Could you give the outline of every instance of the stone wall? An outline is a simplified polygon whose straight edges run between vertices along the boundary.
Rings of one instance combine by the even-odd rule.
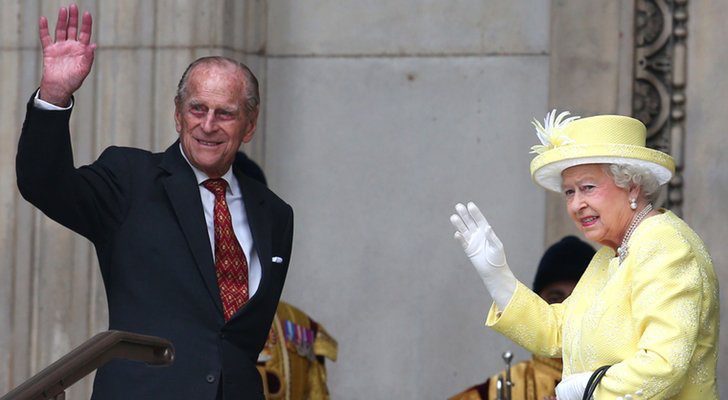
[[[517,275],[530,283],[543,246],[543,193],[529,181],[529,149],[537,139],[528,121],[544,112],[548,94],[549,7],[547,2],[462,0],[458,1],[414,0],[378,2],[293,0],[268,2],[266,168],[273,185],[297,212],[293,259],[284,297],[317,318],[340,343],[339,361],[328,366],[333,399],[443,399],[485,379],[486,375],[502,367],[501,352],[516,346],[482,326],[490,300],[479,278],[452,237],[453,231],[448,219],[456,202],[474,201],[479,204],[505,244]]]

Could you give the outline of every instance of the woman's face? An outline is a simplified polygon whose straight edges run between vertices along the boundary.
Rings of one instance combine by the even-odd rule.
[[[562,191],[565,196],[568,213],[576,225],[587,238],[600,244],[616,249],[621,243],[623,237],[635,212],[629,208],[630,191],[616,186],[611,176],[607,174],[603,164],[586,164],[567,168],[562,173]],[[632,189],[634,193],[638,189]]]

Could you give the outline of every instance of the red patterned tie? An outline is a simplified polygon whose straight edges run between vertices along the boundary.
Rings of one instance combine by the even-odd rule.
[[[235,235],[232,225],[232,221],[225,197],[227,182],[223,179],[209,179],[203,182],[203,186],[209,190],[215,195],[214,212],[214,231],[216,275],[223,307],[225,320],[228,321],[232,316],[249,298],[248,287],[248,265],[246,257]]]

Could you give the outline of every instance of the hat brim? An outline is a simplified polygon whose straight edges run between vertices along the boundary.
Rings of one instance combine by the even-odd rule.
[[[588,164],[623,164],[637,166],[649,171],[655,176],[661,186],[671,179],[675,169],[674,160],[668,154],[652,149],[640,146],[617,144],[570,144],[551,149],[534,158],[531,163],[531,171],[534,182],[547,189],[556,192],[561,192],[562,172],[566,169],[574,166]]]

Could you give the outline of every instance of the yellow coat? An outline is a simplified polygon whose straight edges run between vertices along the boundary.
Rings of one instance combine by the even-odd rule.
[[[634,232],[628,244],[628,254],[620,266],[612,248],[603,247],[595,255],[571,296],[562,304],[549,305],[520,283],[506,308],[501,313],[494,304],[485,323],[532,352],[549,357],[563,356],[564,376],[594,370],[603,365],[613,365],[602,380],[595,394],[595,399],[612,399],[628,395],[635,399],[718,399],[716,380],[719,317],[718,308],[718,286],[711,259],[699,237],[680,219],[669,211],[661,210],[661,214],[645,219]]]

